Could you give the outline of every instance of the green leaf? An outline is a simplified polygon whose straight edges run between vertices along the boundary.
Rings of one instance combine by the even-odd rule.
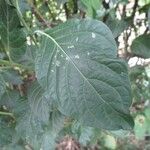
[[[2,147],[11,143],[13,139],[12,138],[12,137],[15,132],[14,128],[10,125],[12,124],[10,123],[4,119],[2,118],[0,118],[0,148],[2,148]]]
[[[35,149],[38,149],[43,148],[44,150],[48,150],[51,148],[55,146],[55,139],[57,135],[57,134],[63,126],[64,119],[64,115],[62,115],[59,111],[55,110],[52,111],[50,106],[46,99],[43,95],[43,91],[39,84],[35,82],[29,87],[27,97],[29,99],[20,99],[16,107],[13,111],[16,117],[17,117],[17,121],[16,130],[18,135],[30,145]]]
[[[28,144],[32,146],[34,147],[32,148],[39,149],[40,145],[40,143],[39,141],[44,131],[43,127],[42,126],[41,121],[35,116],[34,115],[34,114],[30,108],[27,102],[27,100],[22,100],[19,105],[16,106],[20,109],[19,110],[15,110],[16,115],[18,114],[19,117],[17,117],[16,124],[16,131],[18,135],[19,136]]]
[[[85,146],[90,143],[90,142],[95,135],[94,134],[94,128],[85,126],[82,126],[79,122],[75,121],[72,126],[72,131],[74,136],[75,135],[77,134],[76,139],[78,139],[80,143],[84,146]]]
[[[47,30],[47,34],[41,31],[36,32],[42,35],[40,47],[37,51],[35,66],[36,75],[39,83],[45,91],[44,95],[48,99],[65,115],[73,117],[77,119],[85,125],[95,127],[109,129],[131,129],[133,122],[129,114],[129,107],[131,104],[131,93],[126,64],[116,56],[117,50],[112,34],[106,25],[101,22],[94,20],[72,20],[50,30]]]
[[[65,116],[61,114],[58,110],[56,110],[52,112],[50,116],[50,123],[48,127],[45,131],[45,132],[42,137],[42,141],[41,148],[45,150],[54,150],[55,148],[56,143],[56,139],[58,135],[58,134],[64,126],[64,122]]]
[[[19,92],[15,90],[5,90],[5,92],[1,98],[0,101],[0,106],[4,105],[9,111],[11,111],[15,108],[13,107],[16,107],[17,102],[19,98]]]
[[[87,0],[81,0],[82,3],[86,6],[87,10],[87,15],[93,18],[97,17],[96,16],[96,12],[99,8],[100,10],[101,2],[100,0],[93,0],[95,1]]]
[[[20,10],[24,15],[25,13],[25,12],[30,10],[31,8],[32,7],[28,4],[28,0],[19,0],[18,3]],[[15,1],[16,0],[14,0],[14,1]]]
[[[58,5],[66,3],[68,0],[56,0],[56,1]]]
[[[6,82],[17,85],[20,84],[22,84],[22,80],[20,75],[19,75],[17,71],[10,68],[6,68],[8,69],[4,69],[0,70],[0,73],[3,77],[5,81]]]
[[[0,43],[2,43],[4,49],[11,60],[18,61],[22,58],[25,53],[26,47],[26,38],[25,33],[24,33],[22,28],[18,17],[17,14],[15,7],[12,6],[7,4],[5,1],[6,0],[1,0],[0,3],[0,37]]]
[[[2,75],[0,73],[0,99],[1,97],[5,92],[6,88],[6,84],[4,79]]]
[[[36,116],[38,120],[45,122],[45,123],[49,121],[49,116],[51,109],[50,101],[47,100],[43,94],[44,92],[40,85],[36,82],[35,82],[29,87],[28,92],[28,99],[30,106],[30,107],[32,111],[32,115]]]
[[[34,63],[36,50],[36,46],[34,45],[28,45],[24,56],[20,61],[21,63],[22,64],[26,66],[27,66],[33,70],[34,70]]]
[[[150,39],[150,34],[144,34],[140,36],[135,39],[132,43],[131,47],[132,53],[139,56],[143,58],[149,58],[150,56],[150,41],[149,43]]]
[[[121,20],[110,18],[109,18],[106,23],[112,32],[112,33],[114,37],[115,38],[119,36],[125,29],[127,29],[130,24],[129,25],[129,21],[125,20]]]

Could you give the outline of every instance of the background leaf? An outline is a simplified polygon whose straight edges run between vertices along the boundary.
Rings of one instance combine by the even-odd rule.
[[[1,42],[4,48],[4,49],[9,57],[9,59],[13,59],[12,60],[17,62],[22,58],[25,53],[26,47],[26,39],[25,32],[23,32],[23,30],[21,26],[20,21],[17,14],[16,10],[13,6],[9,5],[4,1],[6,0],[1,0],[0,3],[0,37],[1,35],[0,44]]]
[[[132,43],[131,47],[132,53],[139,56],[143,58],[149,58],[150,56],[150,41],[149,43],[150,39],[150,34],[146,34],[142,35],[136,38]]]

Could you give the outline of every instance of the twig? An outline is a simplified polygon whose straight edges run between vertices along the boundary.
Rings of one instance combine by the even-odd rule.
[[[138,7],[138,0],[135,0],[134,6],[133,7],[133,11],[131,17],[133,18],[134,17],[136,12],[136,8]]]

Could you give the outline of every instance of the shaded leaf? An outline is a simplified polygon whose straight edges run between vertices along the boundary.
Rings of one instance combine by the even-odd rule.
[[[12,6],[7,4],[5,1],[6,0],[1,0],[0,3],[0,37],[1,35],[0,44],[1,42],[4,48],[4,49],[7,53],[10,58],[11,59],[15,61],[19,61],[23,56],[25,52],[26,48],[26,37],[21,26],[20,21],[17,15],[17,13],[15,7]]]
[[[119,36],[125,29],[127,29],[130,24],[130,22],[126,20],[120,20],[111,18],[109,19],[108,19],[106,23],[112,32],[112,33],[114,37],[115,38]]]
[[[55,143],[55,139],[58,133],[63,126],[64,119],[64,115],[63,115],[58,111],[52,111],[50,106],[46,99],[43,95],[43,91],[39,84],[35,81],[30,87],[28,91],[27,97],[28,99],[21,99],[17,106],[14,110],[15,116],[19,116],[17,117],[17,121],[16,130],[18,135],[28,144],[35,149],[39,149],[42,148],[45,150],[49,150],[50,148],[54,149]]]
[[[5,92],[1,98],[0,101],[0,105],[2,106],[3,105],[10,111],[12,111],[14,107],[18,107],[16,106],[17,104],[17,102],[19,98],[19,92],[15,90],[7,90],[9,89],[5,90]]]
[[[146,34],[142,35],[136,38],[132,43],[131,47],[132,53],[141,57],[145,58],[149,58],[150,56],[150,41],[149,43],[150,39],[150,34]]]
[[[6,88],[6,84],[4,79],[2,75],[0,73],[0,99],[1,97],[5,92]]]
[[[0,71],[0,73],[3,77],[5,81],[6,82],[17,85],[20,84],[22,84],[22,80],[20,75],[19,75],[17,71],[10,68],[6,69],[4,69]]]
[[[97,17],[96,16],[96,13],[99,8],[100,10],[101,2],[100,0],[93,0],[95,1],[87,0],[81,0],[82,3],[86,6],[87,10],[87,15],[93,18]]]
[[[58,5],[66,3],[68,0],[56,0]]]

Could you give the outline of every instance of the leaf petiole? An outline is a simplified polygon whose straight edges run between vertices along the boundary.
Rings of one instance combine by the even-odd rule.
[[[30,71],[32,71],[31,68],[28,67],[21,64],[16,63],[5,60],[0,59],[0,67],[2,65],[12,67],[18,67],[18,68]]]
[[[0,115],[4,115],[9,116],[13,118],[14,118],[14,115],[13,114],[8,112],[4,112],[0,111]]]

